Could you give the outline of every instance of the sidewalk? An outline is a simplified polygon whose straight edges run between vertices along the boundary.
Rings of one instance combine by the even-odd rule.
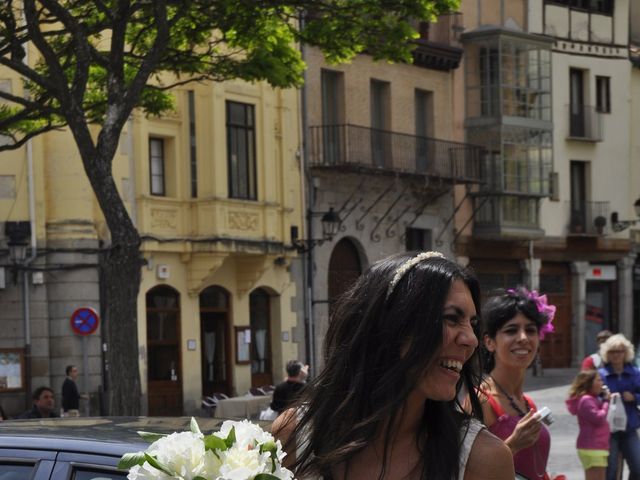
[[[567,391],[574,378],[579,371],[578,367],[574,368],[554,368],[544,369],[543,374],[534,377],[532,369],[528,369],[527,372],[525,382],[525,390],[526,392],[562,386],[566,386]]]
[[[577,418],[569,413],[564,402],[567,397],[569,386],[580,369],[576,368],[564,368],[560,369],[545,369],[542,376],[534,376],[530,369],[525,380],[525,392],[529,394],[539,409],[546,405],[551,409],[554,421],[548,428],[551,435],[551,446],[547,470],[551,474],[564,474],[568,480],[580,480],[584,478],[584,472],[578,457],[576,449],[576,441],[578,433]]]

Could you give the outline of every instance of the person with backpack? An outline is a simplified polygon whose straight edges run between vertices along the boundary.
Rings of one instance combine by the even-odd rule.
[[[599,352],[600,345],[604,343],[607,339],[613,335],[611,331],[607,330],[602,330],[596,335],[596,339],[598,347],[598,351],[584,358],[581,365],[581,370],[583,371],[597,369],[602,367],[602,359]]]

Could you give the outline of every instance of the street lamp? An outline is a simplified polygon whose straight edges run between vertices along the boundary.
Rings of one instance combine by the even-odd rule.
[[[335,212],[333,206],[328,211],[323,214],[321,219],[322,229],[322,238],[318,239],[302,239],[298,238],[298,226],[291,226],[291,237],[292,245],[298,253],[307,253],[317,245],[321,245],[326,241],[331,241],[338,231],[341,223],[339,215]]]
[[[27,221],[9,221],[5,223],[5,234],[8,238],[7,245],[9,249],[9,257],[17,277],[18,270],[26,266],[30,262],[27,258],[28,239],[31,234],[31,224]],[[25,382],[25,404],[28,409],[31,404],[31,341],[30,320],[29,287],[27,270],[25,268],[22,275],[22,297],[24,329],[24,360],[25,370],[24,374]]]
[[[618,217],[618,212],[612,212],[611,217],[612,230],[615,232],[620,232],[639,222],[640,222],[640,218],[633,220],[620,220]],[[640,198],[635,201],[634,206],[634,210],[637,217],[640,217]]]

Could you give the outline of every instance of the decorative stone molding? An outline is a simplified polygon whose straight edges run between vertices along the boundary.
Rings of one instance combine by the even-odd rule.
[[[187,288],[189,296],[193,297],[197,297],[202,289],[209,283],[209,280],[223,264],[228,255],[224,253],[194,253],[183,258],[187,264]]]
[[[241,296],[246,294],[253,288],[273,262],[275,256],[267,255],[249,255],[236,257],[237,293]]]
[[[229,210],[227,213],[227,222],[230,229],[240,231],[251,231],[255,232],[259,230],[260,222],[260,217],[258,213],[235,210]]]
[[[150,212],[151,222],[151,229],[167,229],[176,230],[178,226],[178,214],[177,210],[171,209],[151,208]]]

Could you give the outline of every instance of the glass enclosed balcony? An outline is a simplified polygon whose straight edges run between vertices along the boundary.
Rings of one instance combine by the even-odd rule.
[[[551,97],[551,39],[505,28],[483,27],[462,35],[465,49],[465,93],[466,113],[465,126],[468,142],[484,146],[487,152],[482,161],[480,190],[474,194],[476,215],[474,221],[474,234],[490,236],[510,236],[532,238],[544,234],[539,225],[538,211],[540,199],[550,194],[550,175],[553,165],[553,131]]]

